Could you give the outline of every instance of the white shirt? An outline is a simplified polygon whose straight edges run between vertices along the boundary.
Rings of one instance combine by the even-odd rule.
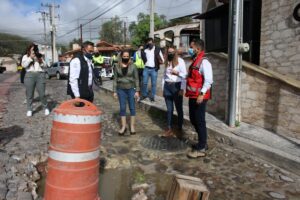
[[[204,83],[202,87],[201,92],[205,94],[211,87],[211,86],[213,82],[213,77],[212,66],[210,62],[206,59],[204,58],[202,61],[202,62],[200,66],[199,71],[202,75],[203,73],[204,79]]]
[[[26,55],[25,54],[22,58],[22,64],[21,62],[22,67],[24,67],[25,68],[27,72],[44,72],[43,68],[46,67],[46,64],[43,59],[41,64],[30,57]],[[33,64],[31,63],[34,62]]]
[[[178,58],[178,65],[176,65],[173,69],[171,61],[170,63],[169,61],[168,67],[165,70],[163,80],[163,85],[162,89],[164,86],[164,82],[181,82],[181,89],[184,90],[185,90],[186,86],[186,78],[187,74],[186,65],[183,59],[182,58]],[[172,74],[172,70],[179,72],[178,76]]]
[[[78,81],[80,74],[81,66],[79,58],[74,58],[70,63],[70,67],[69,82],[72,90],[75,97],[80,97],[80,95],[78,85]],[[84,55],[84,59],[87,61],[89,69],[88,85],[91,86],[92,86],[93,77],[92,66],[92,61],[87,58]]]
[[[149,67],[153,67],[154,69],[155,65],[155,47],[156,49],[155,45],[151,50],[148,48],[144,50],[146,51],[144,51],[146,55],[147,61],[145,64],[145,66]],[[164,60],[162,52],[160,51],[159,55],[160,55],[162,62],[164,62]]]

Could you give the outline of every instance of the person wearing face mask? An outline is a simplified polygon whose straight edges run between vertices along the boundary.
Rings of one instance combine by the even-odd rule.
[[[174,104],[178,115],[178,128],[179,132],[182,132],[183,118],[183,92],[186,86],[186,82],[185,79],[187,74],[186,67],[185,63],[183,59],[179,57],[175,47],[168,47],[167,54],[165,64],[165,69],[163,79],[163,95],[166,103],[167,109],[167,122],[168,128],[162,136],[165,137],[170,137],[175,136],[172,127],[172,121],[174,106]]]
[[[102,79],[101,77],[102,69],[104,62],[104,57],[97,51],[96,51],[93,56],[93,59],[92,59],[94,66],[94,72],[95,76],[98,80],[99,84],[102,85]]]
[[[90,42],[91,41],[87,41],[82,44],[82,50],[72,59],[70,63],[69,74],[68,85],[67,94],[71,96],[73,98],[79,98],[87,100],[91,102],[93,102],[94,97],[93,88],[92,90],[93,82],[93,65],[92,61],[94,49],[94,43]]]
[[[203,39],[198,41],[193,41],[190,45],[190,47],[193,51],[190,52],[193,58],[193,61],[189,68],[186,85],[186,92],[185,96],[189,98],[189,113],[190,121],[194,127],[198,135],[198,142],[187,155],[190,158],[195,158],[202,157],[206,156],[207,144],[207,133],[205,117],[206,107],[207,102],[211,97],[211,88],[213,81],[213,75],[211,63],[203,56],[205,55],[204,48],[204,43]]]
[[[148,82],[149,76],[151,79],[151,92],[150,99],[153,103],[155,101],[156,89],[157,78],[159,67],[160,69],[160,64],[164,63],[164,60],[162,52],[160,48],[156,46],[154,46],[154,42],[152,37],[147,39],[147,44],[145,50],[144,50],[146,57],[145,67],[143,71],[143,81],[142,96],[140,100],[145,100],[148,96]]]
[[[135,99],[139,98],[139,93],[140,89],[139,85],[138,72],[136,66],[131,62],[130,57],[130,52],[127,50],[123,50],[120,54],[120,59],[118,64],[114,68],[113,94],[114,98],[118,98],[120,107],[121,128],[118,132],[121,136],[125,134],[127,130],[126,125],[126,105],[128,100],[130,114],[130,134],[136,134],[135,125],[135,117],[136,113],[135,108]]]
[[[133,57],[133,59],[134,63],[137,68],[139,77],[139,85],[141,89],[142,86],[143,70],[144,70],[146,61],[147,61],[146,56],[145,54],[143,45],[139,45],[138,49],[135,53]]]

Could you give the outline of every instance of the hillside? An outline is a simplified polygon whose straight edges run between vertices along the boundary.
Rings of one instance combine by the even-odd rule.
[[[20,36],[3,33],[0,33],[0,57],[2,56],[6,56],[10,54],[22,54],[25,52],[26,48],[32,41],[31,41],[28,39]]]

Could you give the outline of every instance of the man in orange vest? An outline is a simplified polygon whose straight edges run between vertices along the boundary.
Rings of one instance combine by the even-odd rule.
[[[195,158],[202,157],[206,156],[207,144],[207,133],[205,117],[206,106],[207,102],[211,97],[211,86],[213,82],[213,77],[212,68],[211,64],[205,56],[204,58],[204,43],[203,39],[198,41],[192,41],[190,44],[189,54],[193,57],[193,61],[189,69],[188,78],[187,76],[186,92],[185,96],[189,98],[189,110],[190,120],[194,127],[198,135],[198,143],[192,147],[192,151],[186,155],[190,158]]]

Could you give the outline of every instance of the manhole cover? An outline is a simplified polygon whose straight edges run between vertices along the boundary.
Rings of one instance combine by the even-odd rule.
[[[160,150],[173,151],[177,151],[184,150],[188,147],[187,144],[181,141],[176,138],[166,138],[160,137],[156,135],[157,136],[146,137],[141,140],[141,144],[143,147],[155,150]]]

